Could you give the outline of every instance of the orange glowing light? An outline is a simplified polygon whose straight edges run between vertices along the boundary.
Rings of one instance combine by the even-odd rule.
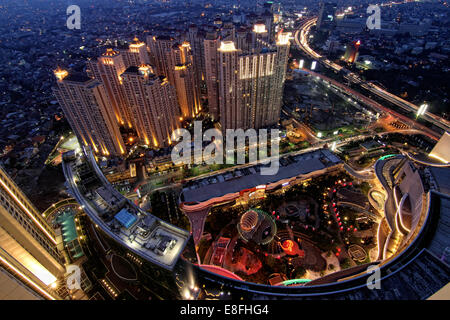
[[[287,251],[292,251],[292,250],[294,246],[294,242],[290,240],[285,240],[282,245],[283,249]]]
[[[64,70],[59,68],[56,70],[54,70],[54,73],[56,77],[58,80],[62,80],[68,75],[68,71],[66,70]]]
[[[9,188],[8,184],[1,179],[0,178],[0,183],[3,187],[8,193],[20,206],[27,214],[36,224],[46,235],[55,245],[57,243],[56,240],[53,235],[49,233],[43,224],[42,225],[40,221],[38,221],[34,215],[20,199],[15,194],[12,189]]]
[[[56,300],[55,298],[37,284],[30,278],[23,273],[13,265],[11,264],[5,259],[1,256],[0,257],[0,262],[4,264],[9,268],[17,275],[26,282],[30,285],[36,289],[48,299],[51,300]]]
[[[280,245],[284,252],[288,255],[293,255],[291,256],[297,255],[301,257],[304,257],[304,251],[300,249],[297,243],[291,240],[286,240],[281,244]]]

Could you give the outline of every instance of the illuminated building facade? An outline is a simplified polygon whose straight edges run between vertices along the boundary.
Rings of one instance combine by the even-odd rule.
[[[194,62],[195,82],[198,92],[202,94],[206,93],[206,81],[205,83],[206,73],[205,55],[204,44],[205,34],[203,31],[199,30],[197,26],[191,25],[188,32],[187,39],[190,44],[193,55]]]
[[[180,123],[180,117],[179,108],[174,87],[162,76],[157,76],[153,74],[151,68],[148,66],[137,67],[133,66],[127,69],[121,76],[123,79],[124,91],[129,102],[131,111],[135,122],[135,128],[141,141],[147,145],[156,147],[167,146],[171,144],[171,133],[179,127]]]
[[[219,119],[219,95],[218,80],[218,70],[219,56],[218,51],[220,44],[220,38],[216,32],[207,33],[204,43],[205,66],[207,94],[208,100],[209,112],[213,119]]]
[[[123,49],[119,49],[121,55],[122,55],[125,66],[125,68],[132,66],[137,66],[146,65],[150,63],[150,61],[147,50],[146,44],[135,37],[131,43],[127,47]]]
[[[167,53],[171,51],[173,47],[176,42],[172,37],[164,36],[147,36],[147,45],[150,51],[150,60],[151,64],[155,66],[157,75],[163,75],[169,79],[169,81],[171,80],[170,71],[170,67],[168,63],[167,57]]]
[[[230,41],[221,42],[220,47],[218,50],[219,54],[218,67],[218,80],[219,88],[218,92],[219,98],[220,122],[223,132],[227,129],[235,129],[239,128],[246,129],[245,120],[246,111],[241,109],[239,97],[241,91],[238,70],[238,58],[240,51],[235,48],[234,42]]]
[[[430,157],[434,159],[441,163],[445,164],[449,164],[450,162],[450,134],[449,132],[445,132],[441,137],[437,144],[434,147],[429,154],[429,158]]]
[[[281,109],[284,85],[286,78],[286,73],[289,55],[290,45],[291,33],[287,32],[281,32],[277,34],[276,48],[277,54],[274,69],[275,67],[271,90],[274,98],[274,105],[269,109],[268,116],[267,124],[275,124],[279,119]]]
[[[239,80],[241,84],[241,110],[247,111],[244,114],[244,123],[246,123],[246,128],[259,128],[277,121],[278,117],[272,121],[273,116],[271,111],[271,107],[275,106],[275,96],[272,91],[272,84],[274,75],[277,53],[273,51],[265,51],[257,54],[245,55],[239,57]]]
[[[344,55],[344,60],[349,63],[351,64],[356,62],[357,59],[359,54],[358,51],[361,43],[360,40],[358,40],[348,44],[347,45],[346,51]]]
[[[223,41],[218,49],[219,55],[218,72],[219,78],[219,99],[220,121],[223,131],[227,129],[237,129],[260,128],[278,123],[281,106],[290,42],[288,33],[279,33],[275,48],[263,48],[254,53],[244,53],[235,47],[234,43],[230,41]]]
[[[269,33],[267,29],[265,24],[261,22],[254,25],[252,32],[252,46],[254,49],[259,48],[268,47],[269,45],[270,38],[269,37]]]
[[[60,299],[57,293],[58,281],[64,276],[65,270],[56,246],[61,244],[62,240],[47,223],[38,211],[4,170],[0,167],[0,288],[0,299]]]
[[[175,44],[171,50],[167,54],[167,62],[169,69],[169,74],[168,81],[175,87],[179,105],[181,109],[181,113],[184,119],[191,118],[195,116],[200,110],[200,98],[198,88],[195,84],[195,72],[193,64],[193,59],[190,48],[190,44],[186,41],[181,44]]]
[[[87,65],[87,72],[89,76],[98,80],[104,84],[112,106],[116,119],[120,126],[125,126],[132,129],[133,124],[129,108],[122,89],[120,76],[126,69],[126,64],[123,55],[118,51],[110,48],[96,60],[88,60]],[[129,59],[133,55],[127,55]],[[138,54],[135,55],[134,58],[136,58]]]
[[[81,75],[70,75],[65,71],[57,70],[55,74],[58,80],[57,85],[53,90],[56,97],[71,127],[75,133],[79,142],[85,145],[90,145],[96,153],[105,156],[119,156],[124,154],[126,150],[117,122],[111,110],[111,103],[105,89],[104,85],[97,80]]]

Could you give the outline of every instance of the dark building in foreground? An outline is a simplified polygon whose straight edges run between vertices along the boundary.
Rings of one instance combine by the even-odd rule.
[[[84,209],[92,222],[97,226],[96,231],[108,244],[112,251],[125,258],[129,259],[139,270],[140,282],[151,290],[155,295],[165,299],[188,297],[193,296],[196,281],[191,265],[196,263],[195,249],[189,232],[172,225],[142,210],[120,194],[107,180],[97,165],[93,153],[85,147],[83,152],[64,155],[63,169],[69,186],[69,190]]]
[[[56,246],[62,246],[62,239],[55,232],[25,195],[4,170],[0,166],[0,300],[7,300],[62,299],[59,290],[64,284],[65,267]]]

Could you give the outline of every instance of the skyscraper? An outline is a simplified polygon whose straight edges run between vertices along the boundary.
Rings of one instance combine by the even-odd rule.
[[[178,101],[183,118],[193,118],[200,110],[200,96],[198,88],[195,84],[195,75],[193,63],[193,56],[192,56],[189,43],[185,41],[181,44],[174,44],[171,50],[166,53],[166,57],[168,69],[168,81],[175,87]]]
[[[237,30],[236,35],[236,43],[237,49],[239,49],[243,51],[249,51],[251,47],[251,41],[249,41],[249,33],[247,29],[243,27],[241,27]]]
[[[220,29],[220,35],[222,40],[225,41],[235,41],[235,27],[233,23],[231,22],[227,22],[223,24]]]
[[[271,109],[276,103],[276,98],[272,91],[274,83],[273,79],[275,71],[275,66],[277,55],[276,51],[265,50],[259,53],[243,55],[239,56],[239,77],[241,89],[241,110],[245,111],[245,128],[259,128],[273,123]]]
[[[275,30],[274,19],[274,15],[271,11],[271,8],[270,10],[266,10],[262,15],[262,18],[268,34],[268,39],[269,41],[273,41],[274,40]]]
[[[219,49],[218,74],[219,84],[219,98],[220,121],[223,132],[227,129],[237,129],[260,128],[276,124],[279,118],[290,44],[290,33],[279,33],[275,47],[263,48],[252,53],[242,52],[236,48],[233,42],[222,41]]]
[[[126,95],[129,102],[131,111],[135,120],[135,128],[141,141],[150,146],[159,147],[170,145],[172,132],[180,127],[180,115],[174,87],[162,76],[158,76],[152,73],[152,69],[148,66],[139,67],[131,66],[121,75]]]
[[[317,23],[317,29],[320,30],[328,30],[334,25],[335,21],[335,16],[337,7],[336,3],[326,2],[322,1],[320,4],[319,13]]]
[[[56,292],[58,280],[62,279],[65,272],[57,247],[58,241],[54,231],[45,220],[34,206],[4,170],[0,167],[0,287],[0,299],[60,299]]]
[[[133,123],[126,100],[124,96],[121,84],[120,74],[126,70],[126,65],[122,54],[118,51],[110,48],[97,59],[88,60],[87,65],[87,72],[89,76],[95,78],[104,84],[108,96],[111,102],[112,108],[117,121],[121,126],[125,126],[129,128],[133,127]]]
[[[191,25],[188,32],[187,39],[190,44],[194,60],[194,69],[195,73],[197,90],[202,94],[206,94],[206,84],[205,80],[206,74],[205,64],[204,43],[205,33],[201,30],[199,30],[197,26]]]
[[[287,32],[279,32],[276,39],[276,61],[273,68],[275,68],[272,80],[271,91],[273,98],[274,103],[269,109],[267,121],[266,124],[275,124],[279,119],[282,105],[282,101],[287,68],[289,55],[290,45],[291,33]]]
[[[252,32],[252,46],[254,50],[269,46],[269,32],[267,29],[265,24],[261,22],[254,25]]]
[[[218,76],[219,58],[218,50],[220,45],[220,39],[217,32],[209,32],[206,36],[204,42],[205,67],[206,75],[206,82],[208,102],[209,112],[213,119],[217,120],[219,116]]]
[[[55,95],[62,108],[65,115],[79,142],[85,145],[90,145],[96,153],[106,156],[114,155],[118,156],[124,154],[126,150],[119,128],[111,108],[111,103],[105,89],[105,86],[97,80],[83,75],[69,75],[67,71],[63,70],[58,70],[54,72],[57,79],[57,87],[54,88]]]
[[[174,80],[177,98],[180,107],[181,113],[184,119],[193,118],[201,109],[199,95],[194,84],[194,72],[192,64],[179,64],[174,67]]]
[[[234,129],[241,128],[246,129],[246,121],[245,117],[246,111],[241,108],[240,99],[241,90],[238,72],[238,57],[240,50],[235,48],[234,42],[230,41],[222,41],[218,50],[218,87],[220,118],[221,127],[224,132],[227,129]]]
[[[156,67],[155,74],[159,75],[163,75],[169,78],[169,66],[167,63],[167,53],[170,52],[173,46],[177,42],[172,37],[166,36],[147,36],[147,45],[150,51],[150,58],[151,64]]]
[[[122,56],[126,68],[133,66],[137,66],[146,65],[150,63],[150,61],[147,50],[146,44],[135,37],[131,43],[123,48],[119,49],[118,50]]]

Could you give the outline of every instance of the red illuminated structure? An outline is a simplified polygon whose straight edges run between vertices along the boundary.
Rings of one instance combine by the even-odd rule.
[[[344,56],[344,60],[351,64],[355,62],[357,59],[358,55],[358,51],[361,44],[361,41],[359,40],[355,41],[351,42],[353,43],[347,45],[347,48]]]
[[[258,213],[252,210],[248,210],[244,215],[243,214],[240,220],[240,226],[242,230],[246,232],[250,232],[253,228],[254,229],[258,222]]]
[[[286,240],[281,244],[280,245],[281,247],[286,254],[292,256],[296,256],[296,255],[302,258],[305,256],[305,252],[299,248],[298,243],[291,240]]]

